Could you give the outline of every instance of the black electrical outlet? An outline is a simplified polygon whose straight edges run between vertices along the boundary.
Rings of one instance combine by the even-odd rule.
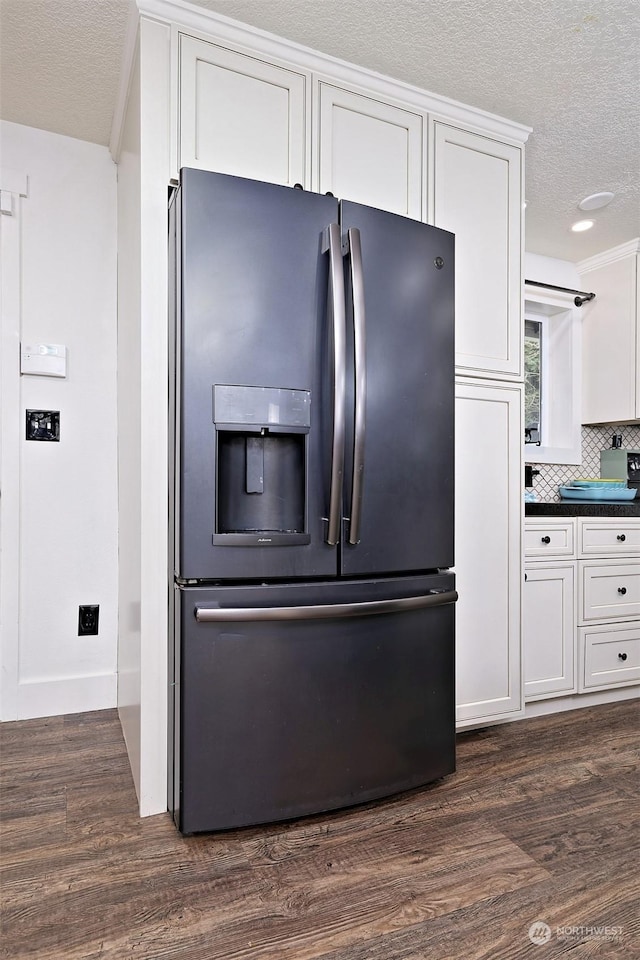
[[[26,440],[60,441],[60,411],[49,411],[26,409]]]
[[[79,608],[78,631],[78,636],[98,635],[99,611],[99,605],[81,605]]]

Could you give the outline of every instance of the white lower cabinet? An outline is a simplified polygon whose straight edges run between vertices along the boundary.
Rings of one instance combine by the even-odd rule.
[[[640,560],[637,555],[640,536],[640,519],[591,518],[579,520],[579,542],[580,546],[579,573],[578,637],[579,649],[579,692],[587,692],[627,686],[640,682]]]
[[[584,560],[580,562],[580,603],[579,607],[581,623],[585,623],[604,620],[628,620],[640,617],[640,562],[636,560]]]
[[[575,520],[571,518],[553,518],[540,517],[527,519],[525,526],[525,538],[524,543],[526,562],[536,559],[543,560],[565,558],[575,558],[576,553],[575,538]]]
[[[636,556],[640,526],[640,519],[535,517],[527,519],[525,527],[525,549],[526,563],[523,628],[525,698],[529,701],[629,686],[640,682],[640,562]],[[572,543],[577,544],[577,551],[570,560],[566,555]]]
[[[457,382],[456,403],[456,578],[459,600],[457,604],[456,679],[457,722],[459,727],[476,726],[483,721],[512,719],[523,710],[521,656],[522,510],[521,464],[521,385],[460,378]]]
[[[579,690],[583,692],[615,686],[622,686],[640,681],[640,620],[614,625],[601,625],[594,627],[582,627],[579,631],[581,662]]]
[[[527,700],[540,699],[577,692],[576,659],[576,561],[528,563],[525,569],[524,602],[523,607],[524,693]]]

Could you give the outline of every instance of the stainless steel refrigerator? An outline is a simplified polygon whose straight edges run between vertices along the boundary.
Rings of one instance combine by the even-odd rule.
[[[175,374],[170,387],[175,449],[171,527],[174,541],[173,634],[170,656],[170,808],[182,833],[208,831],[291,818],[367,801],[428,783],[455,770],[453,543],[454,238],[451,234],[416,221],[326,195],[185,168],[170,204],[171,307],[174,317]]]

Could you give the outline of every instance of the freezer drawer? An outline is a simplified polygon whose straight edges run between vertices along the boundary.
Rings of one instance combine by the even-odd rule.
[[[292,818],[370,800],[427,783],[455,770],[454,675],[454,602],[453,575],[403,581],[256,587],[180,590],[181,630],[179,681],[176,686],[176,729],[174,818],[184,834]]]

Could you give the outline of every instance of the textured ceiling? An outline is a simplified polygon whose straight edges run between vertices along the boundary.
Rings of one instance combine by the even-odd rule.
[[[197,0],[197,4],[337,57],[534,127],[527,145],[527,183],[526,246],[529,251],[576,261],[640,235],[640,4],[635,0]],[[104,144],[108,143],[125,29],[127,0],[0,0],[0,116],[5,119]],[[588,234],[570,234],[569,225],[580,216],[576,208],[580,198],[606,189],[616,193],[612,205],[592,215],[597,225]]]

